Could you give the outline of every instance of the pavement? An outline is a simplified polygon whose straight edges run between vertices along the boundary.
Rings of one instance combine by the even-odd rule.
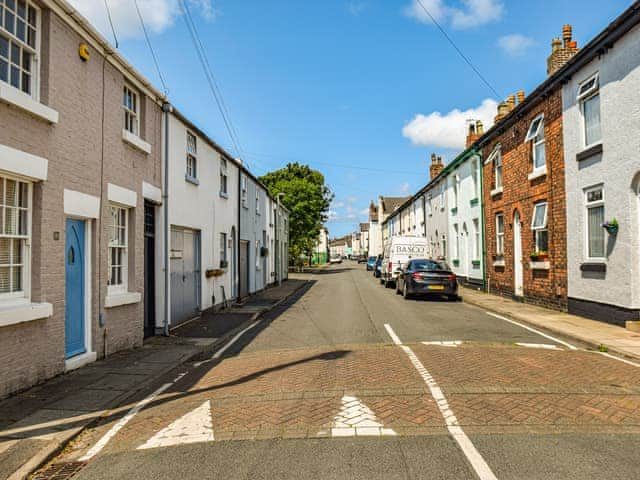
[[[494,314],[467,301],[451,302],[441,298],[405,300],[380,284],[361,266],[349,262],[298,276],[308,283],[262,315],[259,323],[242,323],[231,339],[169,371],[82,430],[50,463],[33,475],[34,480],[154,479],[390,479],[531,479],[640,478],[636,452],[640,446],[640,367],[620,357],[606,356],[574,338]]]
[[[170,337],[153,337],[146,340],[141,348],[116,353],[105,359],[52,379],[0,402],[0,479],[23,479],[46,462],[82,431],[120,407],[146,390],[161,378],[191,359],[209,356],[220,344],[232,337],[307,284],[307,280],[291,279],[279,287],[270,288],[222,311],[206,311],[198,318],[172,331]]]
[[[640,333],[590,319],[514,301],[510,299],[470,289],[464,289],[460,291],[464,298],[465,302],[473,304],[485,309],[534,326],[578,340],[594,348],[605,346],[608,351],[635,359],[640,359]]]

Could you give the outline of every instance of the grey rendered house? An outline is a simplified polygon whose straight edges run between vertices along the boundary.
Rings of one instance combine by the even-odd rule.
[[[145,333],[145,304],[148,295],[153,297],[153,257],[145,264],[145,250],[153,245],[155,212],[161,199],[160,141],[163,97],[121,57],[63,0],[29,1],[0,2],[0,17],[6,19],[0,27],[0,209],[3,220],[0,240],[0,397],[118,350],[141,344]]]
[[[628,321],[640,320],[640,113],[638,98],[640,90],[640,4],[636,2],[575,56],[567,65],[563,90],[563,119],[567,204],[568,312],[622,326]],[[619,223],[617,229],[612,225],[607,229],[602,226],[607,222],[612,223],[614,219]]]

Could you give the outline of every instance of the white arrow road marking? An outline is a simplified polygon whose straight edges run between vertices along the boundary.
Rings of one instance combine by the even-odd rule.
[[[550,349],[555,350],[559,348],[556,345],[544,344],[528,343],[516,342],[516,345],[529,348]]]
[[[464,342],[460,341],[423,341],[422,344],[427,345],[443,346],[448,347],[456,347],[462,344]]]
[[[175,445],[192,443],[214,441],[214,436],[212,426],[210,401],[206,401],[200,406],[176,420],[168,426],[157,433],[145,443],[137,448],[140,449],[146,449],[171,446]]]
[[[384,428],[383,424],[379,422],[372,410],[363,403],[356,396],[343,396],[341,409],[338,414],[334,417],[334,422],[329,432],[323,431],[320,434],[330,433],[332,437],[374,436],[391,436],[396,435],[395,430],[388,428]]]
[[[450,434],[455,440],[476,473],[480,480],[498,480],[494,474],[489,466],[460,426],[458,421],[454,413],[451,409],[446,398],[437,383],[410,347],[403,345],[399,338],[395,333],[389,324],[384,324],[385,328],[395,344],[403,350],[426,384],[439,409],[440,412],[444,419]]]

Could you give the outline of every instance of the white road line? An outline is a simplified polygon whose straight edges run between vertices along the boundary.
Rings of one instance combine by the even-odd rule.
[[[198,367],[205,363],[207,363],[213,360],[220,358],[228,348],[229,348],[245,333],[260,323],[259,321],[255,321],[255,322],[236,334],[228,343],[217,351],[207,360],[193,363],[195,367]]]
[[[395,344],[399,346],[406,353],[410,360],[421,376],[428,387],[444,419],[450,434],[457,443],[471,465],[480,480],[498,480],[491,469],[460,426],[458,421],[450,407],[446,398],[435,380],[412,350],[411,348],[402,343],[389,324],[384,324],[385,328]]]
[[[557,350],[559,348],[555,345],[543,344],[530,343],[516,342],[516,345],[529,348],[549,349],[553,350]]]
[[[606,352],[597,352],[609,358],[611,358],[619,361],[636,367],[640,367],[640,364],[621,358],[614,355],[612,355]]]
[[[496,314],[487,311],[485,313],[493,317],[513,324],[537,334],[553,341],[560,344],[564,345],[572,350],[577,350],[577,347],[571,344],[556,338],[526,325]]]
[[[423,341],[422,344],[427,345],[431,345],[449,347],[456,347],[462,344],[464,342],[460,341]]]
[[[134,418],[137,413],[154,400],[157,396],[161,394],[169,388],[186,374],[186,372],[177,376],[172,382],[164,384],[159,388],[130,409],[128,413],[117,422],[85,455],[78,460],[84,462],[85,462],[90,460],[102,450],[109,442],[130,420]]]

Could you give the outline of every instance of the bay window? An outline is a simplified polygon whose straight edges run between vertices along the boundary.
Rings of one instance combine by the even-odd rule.
[[[534,205],[534,212],[532,220],[532,229],[534,233],[535,252],[548,252],[548,240],[547,217],[547,202],[541,202]]]
[[[587,255],[589,259],[605,259],[605,231],[602,225],[604,222],[604,202],[603,187],[599,186],[585,191],[586,198],[587,236]]]
[[[29,183],[5,177],[0,177],[0,299],[28,297],[27,279],[29,263],[28,245],[30,236],[31,196],[31,184]]]

